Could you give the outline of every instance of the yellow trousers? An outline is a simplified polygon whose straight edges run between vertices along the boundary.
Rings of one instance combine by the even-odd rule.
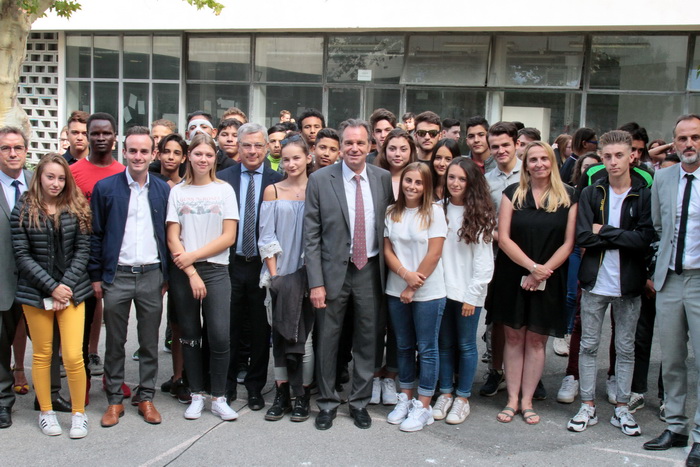
[[[54,316],[57,321],[60,334],[63,363],[66,371],[72,405],[72,413],[85,412],[86,378],[82,349],[85,315],[84,303],[76,306],[72,302],[66,309],[59,311],[41,309],[23,304],[23,310],[30,333],[33,349],[32,379],[41,411],[52,411],[50,370],[54,332]]]

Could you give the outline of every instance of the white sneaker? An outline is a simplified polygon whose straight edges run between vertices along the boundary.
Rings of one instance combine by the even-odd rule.
[[[579,381],[575,379],[573,375],[569,375],[564,378],[561,385],[557,395],[557,401],[561,403],[572,403],[575,399],[579,392]]]
[[[464,422],[470,413],[470,406],[469,402],[461,398],[456,398],[452,407],[452,408],[447,416],[446,421],[447,424],[455,425]]]
[[[378,377],[374,377],[372,385],[372,393],[371,398],[369,404],[374,405],[381,403],[381,390],[382,388],[381,383],[381,379]]]
[[[617,385],[616,376],[612,375],[607,379],[606,384],[606,390],[608,401],[611,404],[615,405],[617,402],[616,397],[617,389]]]
[[[55,411],[49,411],[44,413],[40,413],[39,418],[39,424],[42,431],[45,435],[52,436],[57,436],[62,434],[62,430],[58,422]]]
[[[432,415],[435,420],[443,420],[447,415],[449,411],[452,406],[454,399],[450,394],[441,394],[438,398],[434,406]]]
[[[394,378],[385,378],[381,380],[381,389],[382,405],[395,405],[397,402],[397,395],[396,384]]]
[[[408,415],[405,420],[401,423],[400,428],[401,431],[410,432],[420,431],[426,426],[434,423],[434,419],[432,415],[432,409],[429,405],[426,409],[423,407],[422,403],[417,400],[413,399],[411,408]]]
[[[184,418],[191,420],[200,418],[204,407],[204,396],[201,394],[191,393],[191,400],[190,404],[186,410],[184,414]]]
[[[238,416],[237,412],[228,405],[226,397],[221,397],[217,398],[212,398],[211,411],[213,414],[218,416],[225,421],[229,421],[236,420]]]
[[[645,407],[645,401],[644,394],[637,393],[631,392],[630,396],[630,400],[628,404],[628,409],[629,413],[634,413],[639,410]]]
[[[569,356],[569,346],[565,338],[555,338],[553,342],[553,349],[556,355],[561,356]]]
[[[71,428],[68,436],[72,439],[80,439],[86,437],[88,433],[88,418],[86,414],[77,412],[72,415]]]
[[[567,429],[570,431],[581,432],[585,430],[588,426],[592,426],[598,423],[596,412],[596,408],[587,404],[582,403],[579,411],[567,424]]]
[[[612,425],[621,429],[622,433],[628,436],[637,436],[641,435],[641,430],[639,426],[636,422],[632,414],[628,410],[628,406],[623,406],[619,407],[616,407],[613,415],[610,421]]]
[[[399,393],[397,396],[397,403],[392,411],[388,414],[387,418],[387,422],[394,425],[401,424],[405,420],[408,415],[410,407],[410,402],[408,399],[407,395],[403,393]]]

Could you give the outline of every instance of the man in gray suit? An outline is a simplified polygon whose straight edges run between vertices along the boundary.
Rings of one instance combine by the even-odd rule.
[[[10,222],[10,214],[21,194],[27,190],[33,174],[24,169],[28,144],[27,138],[20,129],[12,127],[2,127],[0,131],[0,184],[3,190],[0,197],[0,428],[6,428],[12,425],[11,412],[16,397],[12,390],[13,378],[11,370],[11,348],[16,328],[22,312],[20,305],[14,302],[18,278],[12,246]]]
[[[370,428],[371,420],[365,408],[370,398],[375,363],[377,318],[384,288],[385,272],[383,248],[384,219],[387,205],[394,200],[390,172],[365,163],[370,146],[370,127],[365,121],[350,119],[342,123],[339,128],[342,163],[326,167],[312,174],[307,187],[304,227],[305,234],[305,254],[311,301],[316,310],[316,326],[315,330],[317,373],[320,395],[318,402],[320,412],[315,421],[316,429],[323,430],[330,428],[341,398],[335,389],[336,365],[339,338],[348,304],[353,303],[353,352],[354,370],[349,398],[350,414],[359,428]]]
[[[700,352],[700,179],[700,115],[684,115],[679,118],[674,129],[674,147],[682,163],[657,172],[652,189],[652,215],[654,226],[660,238],[654,281],[657,292],[657,314],[662,361],[667,429],[658,437],[644,444],[644,448],[650,450],[663,450],[673,447],[686,447],[690,422],[685,413],[687,390],[687,343],[689,336],[696,355]],[[686,462],[687,466],[700,466],[700,405],[697,406],[694,421],[695,425],[692,430],[693,444]],[[696,358],[696,366],[700,369],[700,359]]]

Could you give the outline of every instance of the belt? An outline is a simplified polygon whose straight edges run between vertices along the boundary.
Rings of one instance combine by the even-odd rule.
[[[122,272],[127,272],[133,274],[142,274],[149,271],[160,268],[161,264],[159,263],[153,263],[151,264],[142,265],[138,266],[134,266],[118,265],[117,267],[117,271]]]
[[[235,255],[235,261],[246,262],[261,262],[261,257],[256,255],[257,256],[249,256],[251,257],[239,255]]]

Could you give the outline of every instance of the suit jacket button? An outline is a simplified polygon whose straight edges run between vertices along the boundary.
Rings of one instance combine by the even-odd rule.
[[[343,264],[343,265],[347,265],[348,263],[348,261],[344,261]]]

